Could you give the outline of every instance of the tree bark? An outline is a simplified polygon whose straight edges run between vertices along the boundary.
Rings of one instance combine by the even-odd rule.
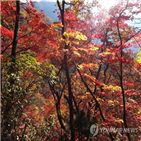
[[[9,140],[9,141],[11,140],[12,141],[13,140],[11,136],[8,135],[11,133],[12,127],[13,126],[11,122],[11,112],[13,103],[12,102],[14,95],[14,93],[10,93],[9,98],[10,99],[7,99],[5,108],[3,114],[2,126],[3,125],[2,139]],[[12,58],[12,62],[15,64],[16,57],[16,53],[18,40],[19,24],[20,8],[20,1],[16,1],[16,20],[15,24],[14,35],[12,49],[11,54]],[[14,79],[11,77],[9,80],[11,87],[12,87],[14,83]],[[12,64],[10,68],[9,73],[11,73],[14,69],[13,70],[14,65]]]
[[[75,141],[75,137],[74,126],[74,121],[73,112],[74,114],[73,109],[73,95],[71,86],[71,82],[69,70],[68,65],[68,58],[66,52],[64,55],[64,61],[66,76],[68,84],[69,101],[69,105],[70,117],[70,123],[71,137],[71,141]],[[58,0],[57,1],[57,2],[59,9],[61,13],[61,19],[63,27],[62,28],[62,36],[64,40],[65,38],[65,36],[63,35],[65,31],[65,27],[64,12],[65,4],[65,0],[62,1],[62,9]],[[65,45],[65,49],[68,49],[68,45]]]
[[[121,59],[120,64],[120,86],[122,91],[123,105],[123,119],[125,127],[125,128],[129,128],[128,127],[126,119],[126,103],[124,90],[123,83],[123,64]],[[119,20],[118,18],[117,23],[117,29],[120,42],[120,49],[121,47],[120,54],[120,58],[124,57],[123,56],[122,41],[122,39],[119,28],[119,22],[118,24]],[[130,136],[130,134],[128,133],[126,133],[129,141],[131,141]],[[121,12],[120,15],[122,14]]]
[[[12,49],[11,54],[13,62],[15,62],[16,58],[16,53],[18,40],[19,28],[19,23],[20,9],[20,1],[16,1],[16,20],[15,24],[14,35]]]

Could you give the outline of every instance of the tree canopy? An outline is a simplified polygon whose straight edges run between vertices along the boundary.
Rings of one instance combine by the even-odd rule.
[[[72,0],[68,2],[64,0],[61,1],[57,0],[56,3],[59,9],[58,15],[59,21],[52,24],[46,20],[46,15],[41,11],[35,9],[32,1],[25,3],[18,1],[1,1],[1,83],[1,138],[2,141],[30,141],[34,140],[39,141],[64,141],[69,140],[73,141],[100,140],[111,141],[126,140],[130,141],[137,140],[141,140],[141,83],[141,24],[140,26],[141,5],[138,0],[124,0],[120,1],[109,9],[102,9],[98,1]],[[99,133],[94,136],[90,131],[91,125],[96,125],[99,129]],[[134,52],[134,48],[138,48],[139,52]],[[116,131],[106,130],[105,129],[116,129]],[[100,132],[100,128],[107,132]]]

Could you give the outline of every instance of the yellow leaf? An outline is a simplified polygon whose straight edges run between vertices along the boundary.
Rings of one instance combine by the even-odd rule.
[[[29,17],[28,13],[24,10],[23,9],[22,14],[24,17],[25,19],[25,17]]]
[[[91,93],[87,92],[86,91],[86,95],[89,95]]]
[[[119,122],[124,123],[122,119],[119,119],[115,120],[115,122]]]
[[[81,64],[82,65],[78,65],[79,70],[80,69],[83,69],[83,65]]]
[[[141,52],[137,53],[138,59],[137,57],[137,61],[140,65],[141,63]]]
[[[141,114],[141,109],[138,109],[140,110],[136,113]]]
[[[73,51],[73,52],[76,56],[81,57],[80,53],[76,52],[78,51]]]
[[[97,98],[98,101],[101,102],[99,101],[104,102],[104,100],[100,98]]]
[[[90,45],[90,49],[91,51],[95,51],[99,49],[99,48],[92,45]]]
[[[74,31],[76,32],[64,32],[64,36],[67,37],[71,38],[69,37],[74,38],[78,40],[85,40],[83,41],[87,40],[87,37],[80,32],[78,31]]]
[[[110,106],[115,104],[114,103],[112,100],[111,100],[109,100],[108,103]]]
[[[52,28],[56,28],[63,27],[63,25],[62,24],[58,22],[54,22],[51,26]]]
[[[86,41],[87,39],[87,37],[80,32],[77,31],[76,34],[76,39],[81,40],[82,40]]]

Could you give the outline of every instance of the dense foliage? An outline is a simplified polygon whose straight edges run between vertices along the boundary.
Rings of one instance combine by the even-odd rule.
[[[60,12],[58,12],[59,22],[55,22],[50,25],[47,21],[43,13],[34,8],[32,1],[28,2],[24,4],[19,1],[1,1],[1,8],[1,78],[2,86],[1,98],[2,140],[5,141],[30,141],[34,140],[39,141],[44,141],[48,140],[53,141],[63,141],[69,140],[73,141],[94,140],[102,140],[106,141],[111,140],[127,140],[131,141],[136,140],[141,140],[141,101],[140,97],[141,93],[141,52],[134,53],[132,49],[137,48],[141,51],[141,28],[140,24],[141,5],[138,0],[133,1],[122,0],[116,5],[107,10],[101,8],[97,1],[89,2],[73,0],[69,3],[63,0],[62,3],[57,0],[57,4]],[[137,129],[136,133],[124,132],[110,132],[100,133],[93,138],[89,128],[95,123],[100,128],[127,128]]]

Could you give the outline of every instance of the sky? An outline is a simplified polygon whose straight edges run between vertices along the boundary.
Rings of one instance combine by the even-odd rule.
[[[112,6],[116,5],[119,0],[98,0],[99,2],[102,6],[102,8],[107,9],[107,10]],[[37,1],[38,2],[42,1],[47,2],[56,2],[57,0],[31,0],[33,1]],[[141,14],[139,14],[135,17],[137,18],[141,18]],[[135,52],[139,50],[140,49],[134,49]],[[19,1],[26,2],[26,0],[25,0],[21,0]],[[84,0],[89,2],[92,0]],[[137,1],[135,0],[128,0],[131,1]],[[140,30],[141,28],[141,26],[139,25]],[[62,0],[60,0],[58,1],[62,2]],[[96,8],[94,11],[95,13]],[[65,0],[68,1],[70,0]],[[131,24],[133,24],[132,22]]]
[[[43,1],[47,1],[48,3],[48,1],[52,2],[56,2],[56,0],[31,0],[34,1],[38,1],[36,2]],[[19,1],[26,2],[26,0],[25,0],[21,0]]]
[[[99,0],[99,3],[103,5],[103,6],[110,7],[114,5],[115,3],[116,5],[117,0]],[[37,1],[37,2],[41,1],[45,1],[56,2],[56,0],[31,0],[33,1]],[[21,0],[22,2],[26,2],[26,0]],[[93,0],[89,0],[87,1],[91,1]]]
[[[116,5],[116,4],[118,0],[98,0],[100,4],[101,4],[104,9],[108,9],[112,6]],[[56,0],[31,0],[33,1],[37,1],[38,2],[43,1],[52,2],[56,2]],[[26,0],[19,0],[22,2],[26,2]],[[87,0],[85,1],[91,2],[94,0]],[[63,0],[59,0],[60,2]],[[65,0],[68,1],[70,0]],[[28,1],[29,1],[30,0],[28,0]]]
[[[121,0],[96,0],[103,6],[100,8],[104,9],[108,9],[107,10],[111,8],[109,7],[116,5],[118,2],[119,1]],[[33,1],[37,1],[38,2],[42,1],[47,2],[56,2],[57,0],[31,0]],[[141,12],[140,14],[133,16],[136,18],[141,18]],[[96,8],[95,7],[92,11],[95,13],[98,9]],[[130,3],[131,1],[134,2],[139,1],[137,0],[129,0]],[[25,2],[28,0],[21,0],[19,1]],[[94,0],[84,0],[90,2]],[[58,1],[62,2],[62,0],[60,0]],[[65,1],[69,1],[71,0],[67,0]],[[135,11],[137,10],[135,9],[134,9]],[[139,26],[140,28],[140,25]]]

